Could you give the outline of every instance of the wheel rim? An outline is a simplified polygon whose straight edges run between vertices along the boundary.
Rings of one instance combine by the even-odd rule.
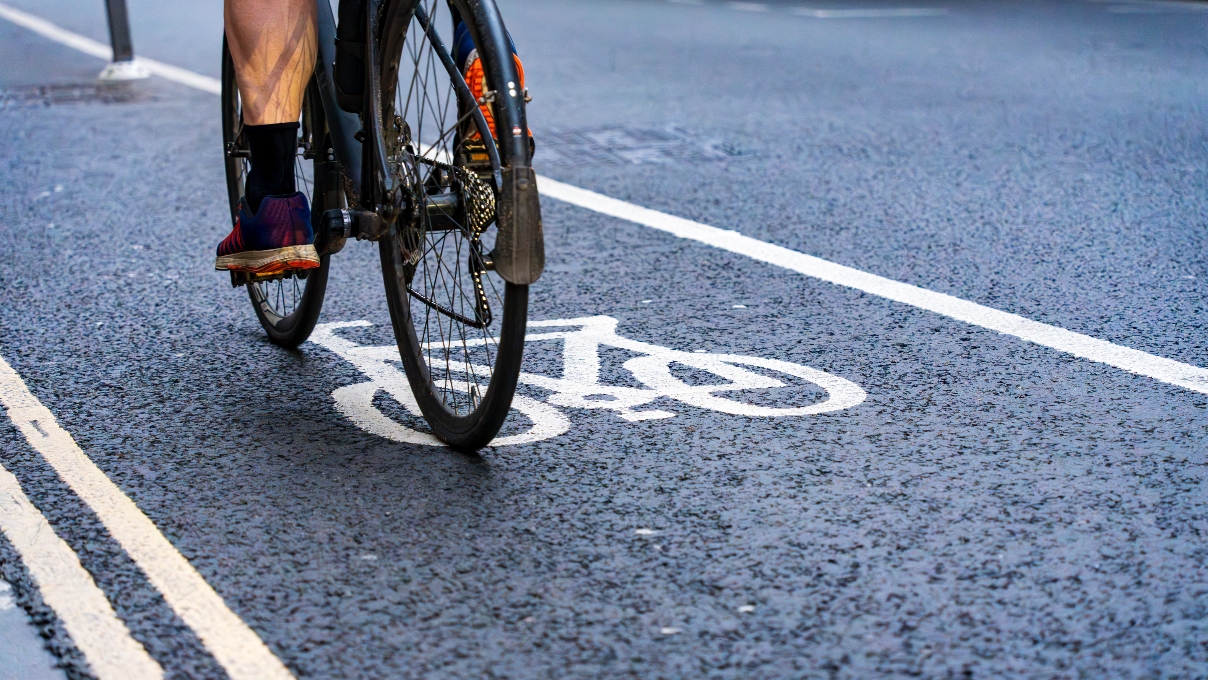
[[[391,243],[408,289],[396,301],[409,307],[404,317],[412,327],[416,353],[426,366],[428,389],[448,416],[466,419],[484,402],[496,371],[506,286],[494,272],[484,270],[484,256],[493,246],[494,232],[484,233],[486,226],[467,214],[488,203],[494,208],[494,177],[500,168],[495,160],[468,167],[458,148],[460,140],[474,131],[494,151],[489,131],[481,129],[472,112],[477,109],[458,99],[456,83],[462,76],[447,69],[419,19],[407,22],[405,35],[385,36],[382,52],[390,58],[383,70],[383,118],[391,132],[386,145],[392,166],[409,175],[415,219],[411,227],[402,231]],[[445,0],[421,0],[432,30],[451,23]],[[451,45],[451,31],[442,35],[442,43]]]

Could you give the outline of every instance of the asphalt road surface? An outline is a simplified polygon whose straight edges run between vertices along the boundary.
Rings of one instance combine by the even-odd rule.
[[[1202,677],[1208,675],[1208,394],[1164,381],[552,198],[543,200],[549,267],[532,294],[533,320],[616,319],[615,338],[599,347],[602,384],[642,387],[620,364],[645,351],[719,352],[804,365],[848,384],[849,404],[833,413],[769,416],[755,411],[812,404],[821,393],[806,380],[724,396],[750,406],[746,414],[659,397],[643,407],[665,417],[635,419],[616,409],[557,407],[567,426],[555,436],[466,455],[396,440],[345,416],[332,393],[367,380],[336,340],[377,347],[392,343],[375,247],[354,243],[335,258],[322,323],[335,323],[293,353],[267,343],[244,294],[212,269],[213,248],[228,230],[215,95],[157,77],[114,92],[92,85],[103,61],[3,20],[0,27],[0,355],[85,455],[176,549],[265,648],[211,641],[85,493],[52,460],[53,423],[0,417],[0,462],[111,605],[116,622],[169,677],[236,677],[240,653],[277,660],[297,678],[471,677]],[[746,3],[597,0],[506,0],[501,4],[528,73],[540,173],[563,183],[1183,364],[1208,367],[1208,153],[1203,122],[1208,93],[1208,5],[1172,2]],[[214,78],[218,73],[222,3],[130,1],[137,53]],[[54,613],[52,581],[38,579],[12,537],[0,542],[0,573],[67,675],[95,673],[98,662]],[[99,0],[4,0],[70,31],[106,41]],[[557,377],[564,361],[561,341],[533,340],[524,370]],[[380,391],[372,404],[401,430],[423,428]],[[528,385],[521,392],[540,402],[550,394]],[[528,427],[517,413],[505,436]]]

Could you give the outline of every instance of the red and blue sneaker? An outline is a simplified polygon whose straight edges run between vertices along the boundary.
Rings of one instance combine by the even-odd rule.
[[[264,197],[256,214],[252,214],[245,199],[241,200],[239,216],[232,231],[218,246],[215,269],[260,274],[274,274],[289,270],[316,268],[320,266],[320,258],[313,244],[314,237],[309,206],[304,194],[297,192],[291,195]]]

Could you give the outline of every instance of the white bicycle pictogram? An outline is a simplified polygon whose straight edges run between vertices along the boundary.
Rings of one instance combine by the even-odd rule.
[[[774,418],[820,414],[851,408],[863,402],[867,395],[861,387],[846,379],[813,368],[781,360],[724,353],[705,353],[676,350],[619,336],[616,332],[617,319],[607,316],[529,322],[526,344],[553,341],[563,342],[562,376],[556,377],[520,372],[519,383],[550,392],[543,400],[517,393],[511,406],[533,424],[523,433],[498,437],[490,445],[494,447],[541,441],[570,431],[571,421],[559,408],[613,410],[621,418],[629,422],[674,417],[678,414],[662,409],[638,410],[659,398],[669,398],[689,406],[734,415]],[[368,320],[317,325],[309,340],[350,362],[370,380],[336,389],[332,394],[338,410],[355,424],[373,434],[399,442],[444,446],[435,436],[407,427],[383,414],[373,403],[378,392],[384,392],[417,418],[423,418],[401,366],[396,345],[361,346],[337,334],[339,329],[372,326]],[[789,375],[815,385],[826,393],[825,399],[799,406],[768,407],[721,396],[726,393],[786,387],[786,382],[769,374]],[[600,347],[620,348],[639,355],[621,364],[644,388],[600,383]],[[676,365],[711,374],[726,382],[718,384],[691,385],[677,377],[672,367]]]

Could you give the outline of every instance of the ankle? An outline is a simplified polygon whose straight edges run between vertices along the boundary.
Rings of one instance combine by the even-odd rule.
[[[249,209],[255,214],[266,196],[294,194],[296,190],[294,167],[297,150],[298,122],[293,122],[243,127],[251,154],[251,168],[245,181],[245,196]]]

